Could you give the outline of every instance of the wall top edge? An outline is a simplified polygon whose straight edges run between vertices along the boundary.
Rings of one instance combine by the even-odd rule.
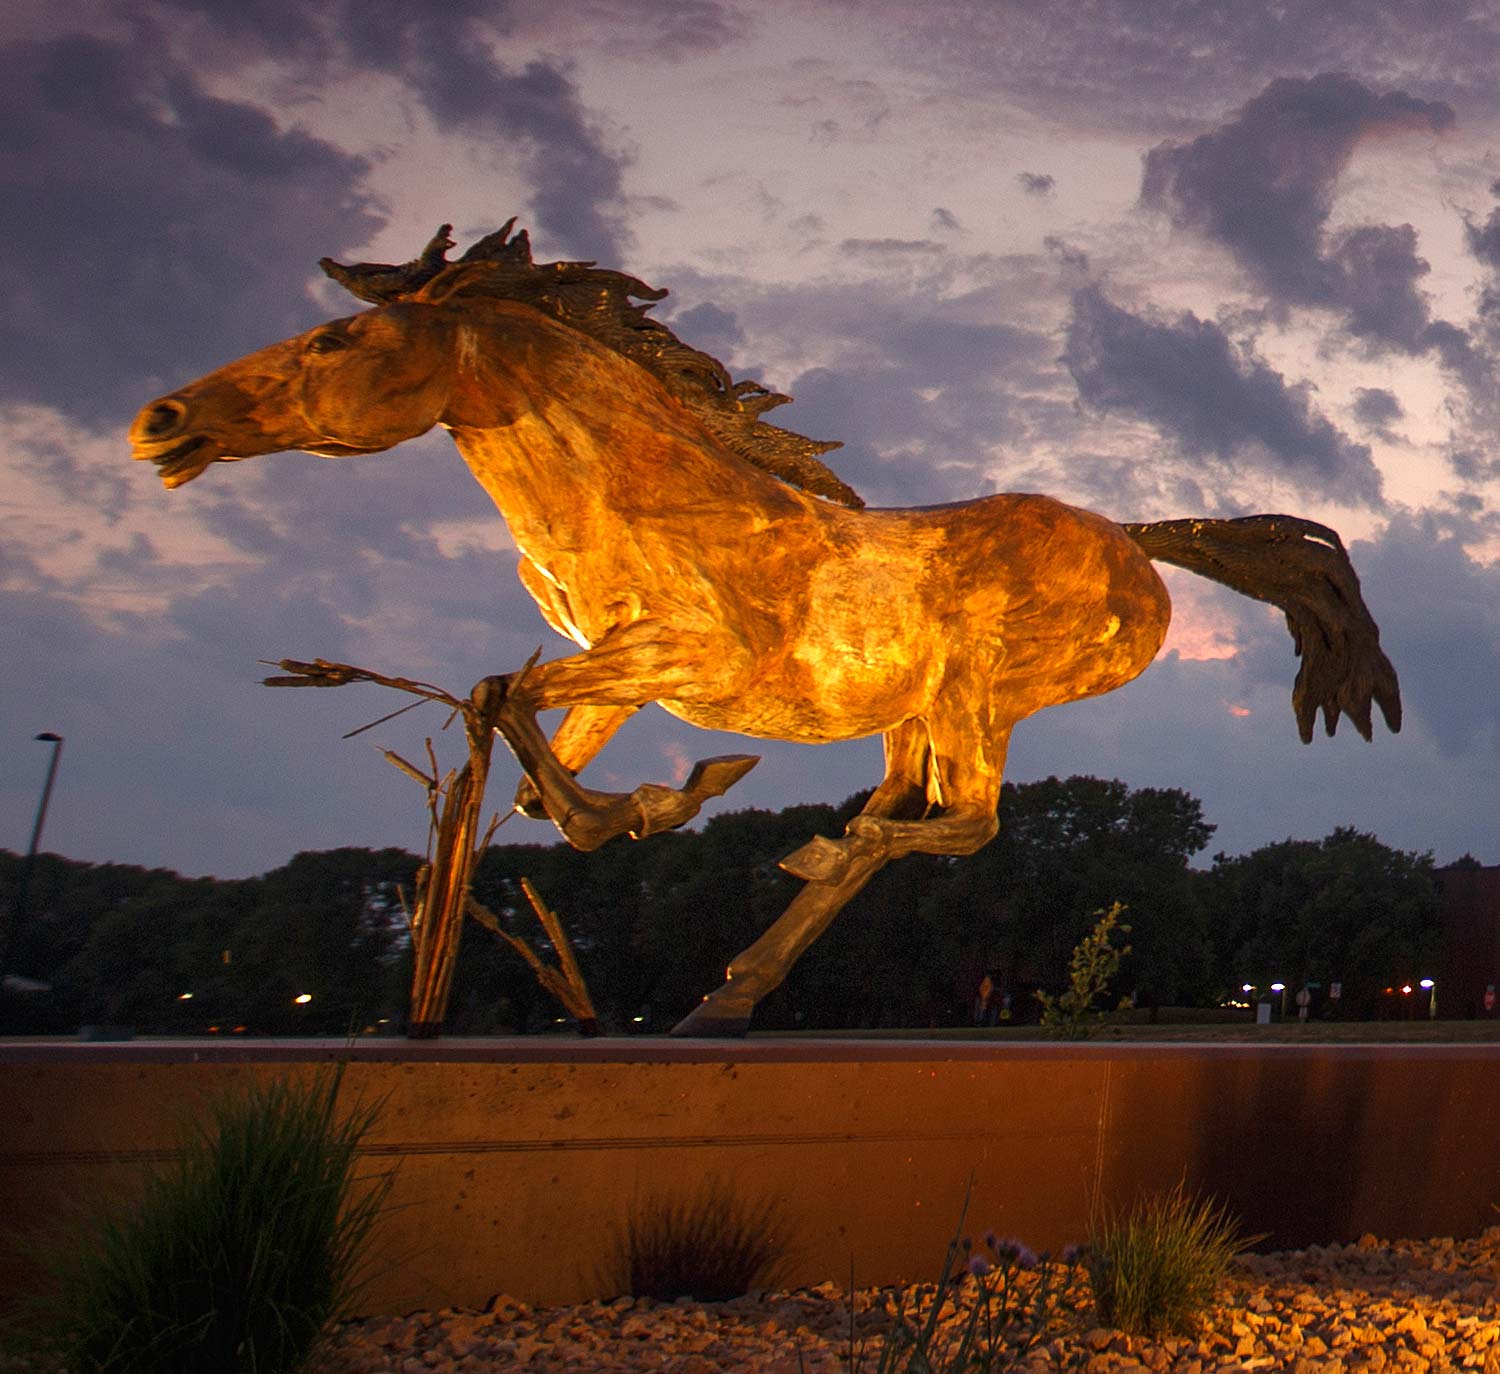
[[[527,1064],[641,1063],[923,1063],[1097,1060],[1126,1062],[1153,1059],[1202,1059],[1214,1061],[1277,1058],[1353,1061],[1410,1058],[1426,1060],[1500,1060],[1500,1043],[1442,1042],[1405,1043],[1179,1042],[1072,1042],[1032,1041],[1009,1043],[931,1039],[749,1037],[741,1040],[684,1040],[644,1037],[548,1037],[460,1038],[413,1041],[388,1037],[354,1040],[257,1038],[253,1040],[140,1039],[106,1042],[63,1040],[0,1040],[0,1064],[216,1063],[221,1064],[321,1062]]]

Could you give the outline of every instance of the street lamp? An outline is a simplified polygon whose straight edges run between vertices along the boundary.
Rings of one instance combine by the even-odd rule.
[[[28,891],[36,854],[40,840],[60,758],[63,737],[53,732],[41,732],[34,737],[36,741],[52,744],[52,752],[26,858],[24,863],[8,932],[0,940],[0,976],[3,976],[4,964],[9,944],[20,930],[25,915]]]

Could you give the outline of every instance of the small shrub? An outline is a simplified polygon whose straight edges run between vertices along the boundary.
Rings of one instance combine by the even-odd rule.
[[[275,1080],[213,1105],[206,1122],[190,1127],[180,1162],[151,1178],[137,1206],[80,1222],[39,1257],[53,1282],[33,1320],[55,1333],[73,1374],[289,1374],[306,1366],[327,1329],[361,1287],[360,1250],[386,1204],[393,1174],[361,1179],[354,1174],[356,1149],[374,1121],[379,1106],[360,1106],[339,1120],[334,1107],[343,1068],[306,1082]]]
[[[1086,1039],[1108,1014],[1095,1008],[1095,1003],[1104,995],[1124,956],[1130,952],[1130,945],[1114,948],[1112,939],[1115,929],[1126,935],[1132,928],[1119,920],[1127,908],[1117,901],[1106,911],[1102,909],[1094,913],[1099,918],[1092,930],[1076,946],[1070,959],[1068,988],[1057,997],[1039,990],[1035,995],[1043,1007],[1042,1026],[1059,1038]]]
[[[617,1243],[604,1283],[613,1291],[667,1302],[686,1295],[698,1301],[724,1301],[773,1284],[790,1253],[792,1236],[780,1205],[773,1201],[747,1205],[721,1183],[714,1180],[692,1199],[667,1202],[655,1199],[631,1215]]]
[[[1211,1199],[1189,1197],[1181,1183],[1172,1190],[1147,1196],[1126,1213],[1106,1219],[1097,1229],[1086,1250],[1086,1261],[1100,1323],[1140,1335],[1189,1334],[1213,1306],[1217,1290],[1238,1254],[1258,1239],[1241,1235],[1238,1222]]]

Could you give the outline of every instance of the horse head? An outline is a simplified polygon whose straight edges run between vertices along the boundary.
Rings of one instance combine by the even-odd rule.
[[[210,464],[294,449],[331,457],[381,452],[425,432],[443,419],[453,397],[464,340],[460,311],[446,304],[447,293],[436,283],[411,298],[323,324],[303,334],[254,352],[144,406],[130,428],[133,457],[155,463],[165,487],[174,489],[198,477]]]
[[[526,232],[511,234],[514,220],[475,243],[458,263],[446,261],[451,225],[443,225],[418,257],[403,265],[364,263],[347,266],[323,258],[324,272],[378,309],[334,322],[246,357],[145,406],[130,430],[136,458],[154,462],[169,489],[193,480],[211,463],[295,448],[328,457],[382,451],[443,421],[456,429],[507,424],[540,393],[573,390],[580,337],[622,356],[648,372],[716,438],[738,455],[791,485],[854,509],[864,502],[817,458],[838,444],[806,438],[763,421],[762,414],[789,399],[752,381],[735,382],[720,361],[685,344],[646,312],[666,294],[628,275],[583,262],[533,263]],[[520,352],[527,358],[518,369],[507,369],[506,358]],[[489,374],[480,385],[480,364]]]

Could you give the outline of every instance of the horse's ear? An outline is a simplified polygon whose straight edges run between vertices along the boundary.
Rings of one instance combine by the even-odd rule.
[[[494,275],[498,269],[498,264],[480,261],[468,263],[460,263],[446,269],[409,296],[409,300],[432,304],[441,304],[455,295],[475,288],[481,281]]]

